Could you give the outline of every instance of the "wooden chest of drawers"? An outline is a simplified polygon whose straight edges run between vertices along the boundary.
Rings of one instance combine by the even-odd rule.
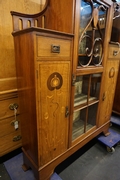
[[[0,157],[22,146],[22,141],[21,132],[19,116],[19,105],[18,101],[17,92],[8,93],[4,93],[3,91],[3,95],[1,92],[0,97]],[[12,111],[10,108],[11,105],[15,105],[13,104],[17,104],[18,106],[17,110],[16,119],[18,122],[18,127],[15,127],[15,119],[14,108]]]

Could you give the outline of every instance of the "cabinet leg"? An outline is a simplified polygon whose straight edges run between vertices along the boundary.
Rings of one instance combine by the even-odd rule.
[[[26,171],[30,169],[30,167],[29,167],[25,164],[23,164],[22,167],[23,171]]]
[[[109,136],[110,134],[110,132],[108,132],[104,133],[105,136]]]
[[[30,169],[32,169],[34,176],[36,180],[50,180],[52,175],[54,172],[54,167],[56,167],[51,165],[53,164],[51,164],[47,166],[42,169],[38,169],[37,165],[35,168],[35,164],[34,166],[32,162],[31,164],[31,158],[30,160],[24,152],[23,150],[23,162],[24,162],[22,166],[22,168],[25,172],[26,171]]]
[[[104,136],[106,136],[110,135],[109,128],[105,129],[103,132]]]
[[[106,136],[110,135],[109,129],[110,125],[110,124],[109,122],[103,131],[104,136]]]

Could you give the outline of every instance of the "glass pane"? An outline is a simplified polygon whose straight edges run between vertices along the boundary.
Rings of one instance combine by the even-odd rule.
[[[95,100],[99,99],[99,95],[101,82],[101,74],[92,74],[91,77],[91,83],[90,92],[90,96],[89,101],[94,100]]]
[[[86,108],[79,110],[75,111],[73,115],[73,123],[72,136],[72,140],[76,139],[78,137],[86,132],[96,125],[96,117],[97,113],[98,103],[95,103],[97,104],[92,105],[87,108]]]
[[[85,132],[85,128],[86,116],[86,108],[82,110],[75,111],[73,115],[73,125],[72,136],[72,140],[76,139],[78,137],[84,133]]]
[[[89,76],[87,75],[83,76],[77,76],[76,79],[75,88],[74,103],[74,107],[82,104],[86,104],[87,103],[88,95],[88,90]]]
[[[79,37],[79,44],[78,55],[79,53],[78,60],[78,66],[86,67],[87,66],[101,65],[102,64],[103,54],[103,46],[105,31],[106,22],[107,8],[102,5],[103,6],[99,6],[101,5],[93,1],[85,0],[81,0],[80,18]]]
[[[81,106],[87,105],[99,99],[99,95],[101,82],[101,74],[97,74],[99,73],[90,75],[77,76],[76,79],[75,87],[74,102],[74,107],[82,105]]]
[[[96,117],[97,113],[98,103],[95,104],[88,107],[88,118],[86,127],[86,131],[87,131],[92,127],[96,125]]]

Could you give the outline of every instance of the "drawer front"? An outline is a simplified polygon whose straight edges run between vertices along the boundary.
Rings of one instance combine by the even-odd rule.
[[[117,46],[113,45],[109,45],[108,56],[108,58],[113,59],[119,59],[120,57],[120,53],[119,50],[120,52],[119,46],[115,45]]]
[[[0,140],[0,156],[1,156],[15,149],[17,149],[17,148],[22,146],[22,142],[21,133],[19,129],[18,131],[17,131],[6,136],[1,137]]]
[[[55,60],[59,58],[61,60],[70,60],[71,54],[71,41],[69,40],[57,38],[44,36],[37,36],[37,57],[44,57],[48,58],[48,57],[53,60],[55,59]]]
[[[18,126],[17,130],[14,121],[15,123],[15,117],[14,116],[12,117],[1,120],[0,121],[0,137],[7,135],[16,131],[16,132],[21,129],[20,126],[19,114],[16,118],[16,119],[18,122]]]
[[[20,104],[18,102],[18,98],[11,98],[13,99],[9,99],[2,101],[0,101],[0,120],[2,120],[3,119],[14,115],[14,110],[12,110],[9,108],[10,104],[17,104],[15,103]],[[17,112],[19,115],[19,109],[18,107]]]

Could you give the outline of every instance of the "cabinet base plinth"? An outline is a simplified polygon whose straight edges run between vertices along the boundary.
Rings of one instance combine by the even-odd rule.
[[[23,162],[24,162],[22,166],[23,170],[26,171],[30,169],[31,168],[33,172],[34,176],[36,180],[51,180],[51,177],[54,172],[54,170],[51,166],[51,168],[48,166],[42,169],[41,169],[35,165],[31,159],[31,157],[30,159],[24,150],[24,148],[22,148],[23,152]]]

